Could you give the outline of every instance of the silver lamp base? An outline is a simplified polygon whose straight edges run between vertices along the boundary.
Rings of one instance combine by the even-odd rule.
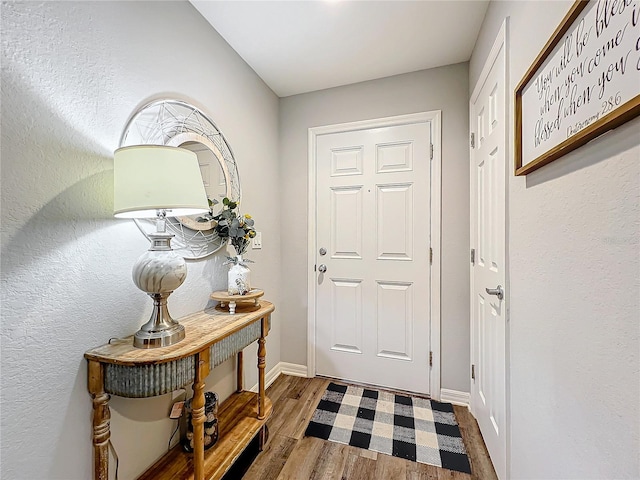
[[[141,348],[153,348],[169,346],[179,342],[185,338],[185,330],[183,325],[176,323],[175,328],[173,328],[157,332],[148,332],[141,330],[134,335],[134,347]]]
[[[171,292],[166,293],[152,293],[148,294],[154,299],[154,307],[150,318],[148,322],[142,326],[140,330],[134,335],[134,346],[138,348],[152,348],[168,346],[175,344],[185,338],[185,331],[184,326],[172,319],[167,308],[167,298]]]

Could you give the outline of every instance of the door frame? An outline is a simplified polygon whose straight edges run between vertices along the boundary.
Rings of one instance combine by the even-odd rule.
[[[512,98],[510,94],[509,75],[509,17],[505,17],[497,34],[491,50],[486,60],[469,101],[469,120],[470,134],[474,129],[473,106],[478,97],[487,78],[498,56],[502,52],[504,64],[504,88],[505,136],[504,142],[505,162],[505,194],[504,198],[505,230],[505,321],[505,427],[505,444],[506,478],[510,478],[510,443],[511,439],[510,404],[510,302],[509,245],[509,183],[513,154],[510,141],[512,132],[510,118],[513,111]],[[473,312],[474,304],[474,265],[470,263],[470,357],[472,365],[476,359],[476,343]],[[473,249],[475,239],[473,238],[474,202],[476,185],[474,181],[475,149],[470,146],[470,156],[469,160],[470,176],[470,244]],[[475,418],[477,412],[473,391],[474,386],[470,383],[469,408]]]
[[[440,302],[441,280],[441,115],[440,109],[432,111],[308,128],[308,243],[308,305],[307,328],[307,377],[314,377],[316,373],[316,342],[315,338],[316,324],[316,237],[317,209],[316,196],[317,192],[316,149],[316,140],[319,135],[328,134],[429,122],[433,152],[431,163],[431,206],[430,245],[433,250],[430,284],[430,350],[432,354],[432,364],[430,372],[430,397],[440,401],[441,351],[441,306]]]

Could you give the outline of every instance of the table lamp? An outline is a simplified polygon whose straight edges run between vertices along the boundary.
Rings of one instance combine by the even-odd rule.
[[[185,338],[184,326],[172,319],[168,311],[167,300],[170,294],[185,281],[187,270],[185,260],[172,250],[170,242],[174,235],[166,231],[165,216],[180,216],[208,212],[209,208],[196,153],[181,148],[155,145],[138,145],[119,148],[114,155],[114,216],[118,218],[156,218],[156,232],[148,235],[152,245],[134,264],[132,278],[137,287],[148,294],[154,300],[153,311],[149,320],[134,336],[134,346],[140,348],[152,348],[172,345]]]

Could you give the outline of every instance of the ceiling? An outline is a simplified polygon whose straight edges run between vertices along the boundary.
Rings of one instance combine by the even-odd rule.
[[[282,97],[425,69],[468,61],[470,57],[488,5],[488,0],[454,1],[326,1],[222,1],[190,0],[194,6],[278,96]]]

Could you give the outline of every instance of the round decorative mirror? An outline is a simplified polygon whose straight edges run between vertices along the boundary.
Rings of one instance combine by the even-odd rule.
[[[147,144],[175,146],[185,148],[196,153],[208,198],[213,202],[212,213],[217,215],[222,207],[222,200],[225,196],[236,202],[240,201],[241,192],[237,166],[231,149],[222,133],[210,119],[198,108],[182,101],[169,99],[154,101],[142,107],[135,113],[126,126],[121,139],[120,146],[141,145]],[[199,215],[184,217],[167,217],[167,230],[175,235],[172,244],[174,250],[187,259],[199,259],[204,258],[218,251],[226,242],[215,233],[214,222]],[[155,220],[135,219],[136,223],[145,236],[155,231]]]

